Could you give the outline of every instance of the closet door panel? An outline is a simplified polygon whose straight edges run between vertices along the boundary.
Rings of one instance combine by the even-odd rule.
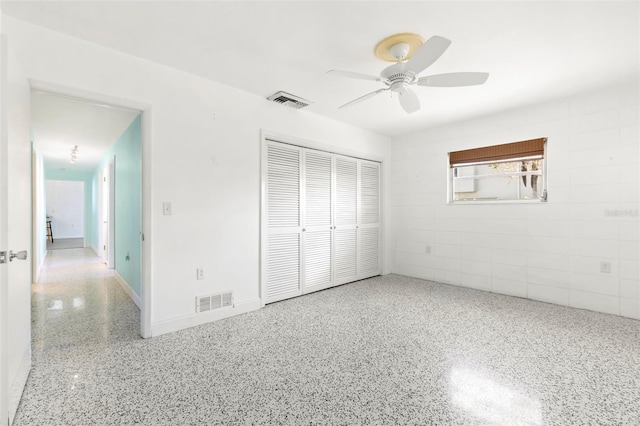
[[[334,284],[337,285],[356,280],[358,272],[357,267],[358,239],[357,234],[358,212],[358,160],[353,158],[335,155],[335,189],[336,193],[334,229],[335,267]]]
[[[308,150],[304,150],[304,187],[305,191],[304,198],[304,222],[305,228],[322,227],[327,230],[332,222],[332,160],[331,155],[319,152]]]
[[[311,232],[304,232],[305,243],[304,254],[304,293],[307,293],[325,288],[332,284],[332,239],[331,230]]]
[[[267,271],[267,303],[295,296],[300,294],[300,241],[299,234],[272,234],[268,236]]]
[[[303,178],[304,183],[303,210],[303,263],[304,267],[303,282],[303,294],[329,287],[332,283],[332,266],[333,262],[332,237],[332,155],[314,150],[303,150],[304,162]]]
[[[336,200],[335,215],[335,225],[338,226],[350,225],[355,227],[357,224],[357,213],[358,171],[358,160],[346,157],[336,156],[335,161]]]
[[[269,141],[267,145],[266,202],[267,206],[266,221],[267,226],[265,267],[266,281],[266,297],[265,304],[302,294],[301,279],[301,220],[300,213],[301,149]]]
[[[268,144],[267,149],[267,220],[268,229],[285,227],[294,228],[300,226],[300,149],[279,144]]]
[[[361,194],[360,198],[361,210],[361,218],[360,223],[364,225],[368,224],[379,225],[380,219],[380,164],[362,161],[361,164]]]
[[[346,283],[357,279],[357,230],[355,227],[350,229],[336,229],[334,233],[335,237],[335,285]]]
[[[360,255],[359,270],[360,279],[375,276],[380,274],[379,259],[380,247],[379,240],[380,242],[379,228],[375,227],[370,228],[360,228]]]
[[[380,274],[380,167],[380,163],[378,163],[361,160],[360,165],[360,201],[361,211],[359,229],[359,250],[358,273],[359,279],[366,278]]]

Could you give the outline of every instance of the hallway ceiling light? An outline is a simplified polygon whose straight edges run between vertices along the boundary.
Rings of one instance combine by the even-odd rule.
[[[72,149],[71,152],[71,156],[70,163],[73,164],[77,161],[77,157],[78,147],[76,144]]]

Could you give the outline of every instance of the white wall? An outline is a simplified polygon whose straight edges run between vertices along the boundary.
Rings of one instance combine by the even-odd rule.
[[[559,100],[555,102],[408,135],[392,141],[392,272],[458,285],[640,319],[640,249],[639,211],[640,175],[638,80],[612,88]],[[547,154],[549,203],[528,204],[446,205],[447,152],[529,139],[548,136]],[[612,274],[600,273],[601,261],[612,262]],[[426,245],[431,246],[431,255],[425,253]]]
[[[84,182],[78,181],[46,180],[46,215],[51,218],[53,237],[54,239],[75,238],[83,238],[85,227],[84,221],[85,193]]]
[[[6,16],[3,27],[10,43],[17,46],[23,68],[31,79],[137,102],[148,106],[143,117],[143,140],[146,126],[150,126],[151,142],[143,141],[143,189],[150,198],[150,212],[143,225],[145,236],[144,250],[151,254],[150,265],[152,308],[152,333],[156,334],[207,321],[214,317],[195,316],[194,300],[196,295],[235,290],[236,312],[260,306],[259,293],[260,131],[264,129],[385,159],[389,158],[389,138],[321,117],[306,111],[287,108],[254,95],[195,76],[47,30]],[[173,202],[173,215],[162,216],[162,202]],[[205,268],[206,280],[195,280],[197,267]],[[389,176],[389,161],[385,161],[383,171]],[[388,196],[388,185],[384,185],[383,196]]]

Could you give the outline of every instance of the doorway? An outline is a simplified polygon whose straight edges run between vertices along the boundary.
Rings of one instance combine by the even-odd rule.
[[[46,180],[45,186],[46,198],[46,229],[47,235],[46,250],[81,248],[85,247],[85,183],[81,181]]]
[[[33,143],[34,159],[42,164],[43,173],[35,173],[38,167],[34,167],[34,199],[45,199],[47,221],[53,219],[53,239],[42,233],[43,228],[34,226],[34,247],[48,239],[56,240],[67,235],[61,232],[57,235],[56,228],[63,230],[64,220],[60,220],[60,209],[54,212],[49,209],[51,185],[50,180],[73,181],[84,188],[84,226],[84,231],[82,248],[84,258],[95,267],[92,256],[98,259],[105,269],[110,271],[104,280],[115,283],[138,309],[142,309],[142,237],[142,110],[59,92],[32,88],[31,103],[32,107],[31,124],[33,131]],[[63,256],[53,256],[54,252],[46,250],[35,275],[40,277],[40,270],[53,270],[52,262]],[[43,213],[36,208],[34,202],[33,221],[41,221]],[[41,286],[35,286],[34,291],[44,291]],[[146,337],[141,326],[139,333]],[[42,182],[46,175],[46,185]],[[65,207],[69,208],[68,198]],[[74,306],[68,303],[63,306]]]

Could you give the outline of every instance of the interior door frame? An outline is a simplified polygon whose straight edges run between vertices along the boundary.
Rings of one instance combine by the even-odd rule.
[[[103,245],[103,249],[104,259],[108,269],[115,269],[115,160],[115,156],[112,156],[102,169],[101,176],[103,180],[100,186],[100,213],[101,231],[100,239]],[[106,231],[104,225],[106,219],[107,226]]]
[[[259,222],[260,226],[259,235],[259,287],[261,306],[265,307],[267,296],[266,290],[267,264],[266,260],[267,250],[266,234],[268,229],[267,222],[267,190],[266,186],[267,170],[267,145],[268,141],[291,145],[296,147],[316,150],[380,163],[380,173],[382,185],[380,192],[380,227],[381,231],[380,242],[380,272],[385,275],[387,268],[383,267],[386,256],[386,232],[384,232],[385,220],[383,196],[385,189],[384,171],[387,163],[384,157],[377,155],[344,148],[338,145],[329,144],[296,137],[278,132],[265,129],[261,129],[260,134],[260,215]]]
[[[5,204],[8,196],[6,181],[7,171],[7,161],[4,146],[7,140],[7,121],[5,108],[7,107],[6,101],[7,97],[6,90],[8,86],[7,79],[7,39],[5,34],[0,34],[0,145],[0,183],[0,230],[0,250],[8,250],[8,242],[7,231],[8,227],[7,216],[4,209],[8,208]],[[0,424],[9,424],[9,395],[8,372],[8,332],[7,328],[8,316],[7,310],[8,286],[8,264],[0,265]]]
[[[32,90],[40,90],[78,99],[113,105],[140,111],[141,115],[141,195],[141,256],[140,333],[143,338],[152,338],[151,330],[152,316],[152,295],[153,289],[151,284],[152,276],[152,237],[151,233],[152,225],[151,205],[152,173],[152,106],[146,103],[130,99],[112,96],[107,94],[88,91],[74,87],[28,78]]]
[[[109,244],[107,250],[107,257],[108,255],[107,266],[110,269],[115,269],[115,191],[115,156],[112,156],[107,165],[109,178],[108,182],[108,238]]]

